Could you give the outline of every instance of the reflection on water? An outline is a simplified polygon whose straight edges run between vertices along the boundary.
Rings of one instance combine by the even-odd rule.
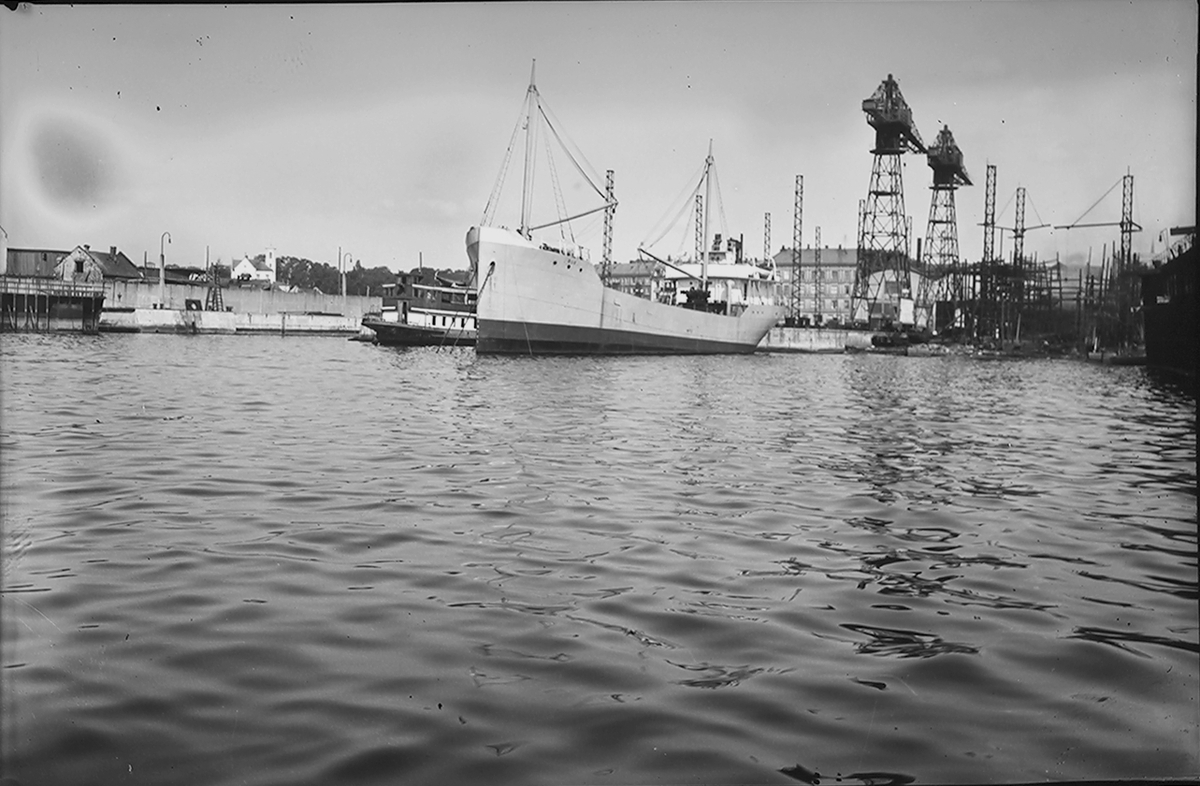
[[[958,358],[767,355],[719,358],[478,358],[469,350],[395,350],[330,339],[137,336],[3,336],[2,368],[4,773],[26,784],[130,781],[160,784],[396,783],[971,782],[1194,776],[1199,768],[1195,399],[1144,370],[1042,361],[976,363]]]

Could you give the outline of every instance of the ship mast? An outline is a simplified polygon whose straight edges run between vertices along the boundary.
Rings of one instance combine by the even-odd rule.
[[[536,59],[531,66],[531,74],[529,87],[527,93],[527,110],[525,122],[525,152],[520,223],[520,233],[528,238],[530,231],[529,226],[532,198],[534,170],[534,145],[536,130],[534,111],[538,100],[538,94],[535,82]]]
[[[709,211],[711,203],[711,171],[714,161],[712,153],[712,140],[710,139],[709,151],[706,159],[703,178],[705,183],[705,193],[703,219],[703,239],[701,253],[701,284],[704,291],[708,290],[707,268],[709,235],[708,231]]]

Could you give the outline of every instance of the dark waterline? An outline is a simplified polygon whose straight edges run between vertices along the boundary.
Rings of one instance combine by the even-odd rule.
[[[0,340],[3,561],[3,773],[24,783],[279,784],[315,783],[500,784],[764,783],[1007,782],[1110,778],[1194,778],[1200,775],[1195,398],[1148,370],[1058,361],[976,362],[959,358],[776,355],[676,358],[487,358],[466,350],[396,350],[324,338],[5,335]]]

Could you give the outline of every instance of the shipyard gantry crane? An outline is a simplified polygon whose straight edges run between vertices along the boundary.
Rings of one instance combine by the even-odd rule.
[[[956,311],[964,301],[963,280],[959,250],[955,198],[955,189],[960,186],[971,186],[972,182],[963,163],[963,155],[948,126],[944,125],[935,142],[927,151],[927,160],[933,174],[932,196],[923,257],[921,261],[923,269],[916,304],[917,312],[923,312],[925,324],[939,331],[957,324]]]
[[[875,129],[874,160],[868,195],[860,210],[859,247],[852,308],[852,319],[877,324],[900,320],[900,299],[912,297],[909,270],[909,243],[910,229],[905,210],[900,156],[905,152],[928,153],[913,121],[911,109],[907,105],[893,76],[889,74],[872,96],[862,101],[862,109],[870,126]]]

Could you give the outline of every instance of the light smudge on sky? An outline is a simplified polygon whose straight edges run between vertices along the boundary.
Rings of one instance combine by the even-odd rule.
[[[748,252],[762,253],[764,212],[772,213],[772,248],[792,243],[794,178],[804,174],[804,243],[820,225],[825,245],[854,245],[859,201],[867,194],[873,137],[860,106],[890,72],[896,76],[926,143],[949,124],[976,185],[957,192],[961,253],[972,260],[980,255],[985,165],[996,164],[998,224],[1012,226],[1015,187],[1028,189],[1027,225],[1073,223],[1129,170],[1135,177],[1136,252],[1162,248],[1161,230],[1195,221],[1197,6],[1188,0],[1053,0],[1042,2],[781,2],[35,6],[0,12],[0,221],[13,247],[118,246],[136,261],[156,256],[163,231],[171,233],[169,262],[192,265],[264,250],[333,262],[340,246],[365,265],[407,270],[418,263],[465,268],[464,234],[482,215],[514,129],[535,57],[541,93],[596,172],[614,169],[618,206],[613,256],[632,259],[687,187],[712,141],[720,178],[726,232],[743,235]],[[1025,247],[1046,258],[1080,259],[1118,237],[1113,228],[1030,231]],[[907,156],[904,187],[915,236],[925,235],[931,171],[919,156]],[[569,210],[594,206],[561,158],[557,170]],[[1121,207],[1119,186],[1088,214],[1087,221],[1117,222]],[[581,224],[576,238],[600,254],[600,219]],[[513,162],[505,194],[520,184],[519,163]],[[497,220],[516,223],[512,209]]]

